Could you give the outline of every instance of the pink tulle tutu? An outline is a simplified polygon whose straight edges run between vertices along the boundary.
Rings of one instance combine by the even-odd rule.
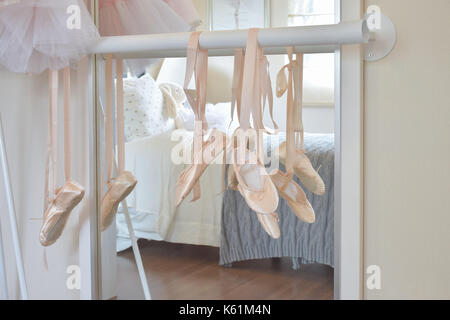
[[[132,35],[183,32],[190,31],[192,27],[189,22],[191,19],[198,20],[195,10],[192,4],[191,0],[178,1],[186,3],[182,6],[175,6],[178,10],[173,10],[172,6],[177,5],[176,1],[168,1],[170,5],[162,0],[100,0],[99,20],[100,24],[99,30],[102,36],[111,36]],[[132,73],[137,74],[144,72],[146,67],[158,60],[152,59],[140,59],[138,60],[127,60],[126,63]],[[179,15],[177,12],[183,11],[185,8],[189,8],[188,15]]]
[[[190,28],[189,24],[168,5],[163,0],[100,0],[100,11],[99,15],[100,25],[100,35],[105,36],[147,34],[177,32],[188,31]]]
[[[83,0],[17,0],[11,4],[0,7],[0,63],[10,70],[16,72],[39,73],[47,69],[57,70],[69,65],[71,61],[77,60],[88,53],[90,48],[99,38],[99,33],[86,8]],[[75,26],[68,24],[71,14],[66,12],[70,6],[77,6],[80,10],[80,24]]]
[[[192,0],[164,0],[172,9],[188,23],[191,25],[192,29],[193,29],[199,26],[202,22],[195,7],[192,2]]]

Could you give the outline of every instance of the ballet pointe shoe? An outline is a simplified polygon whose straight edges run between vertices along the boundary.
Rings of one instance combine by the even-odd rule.
[[[176,186],[175,197],[175,206],[179,207],[181,204],[191,192],[198,181],[208,166],[209,165],[203,164],[192,164],[181,172],[178,179]]]
[[[40,232],[40,243],[45,247],[54,244],[61,235],[63,231],[71,212],[80,202],[83,198],[85,192],[82,186],[75,182],[67,182],[63,187],[57,190],[55,198],[48,207],[44,214],[44,220]]]
[[[274,239],[279,239],[281,234],[278,222],[279,220],[277,213],[267,214],[257,213],[257,218],[263,228],[268,235]],[[238,191],[238,181],[234,170],[231,166],[229,169],[228,182],[229,188],[235,191]]]
[[[277,213],[267,214],[257,213],[257,218],[261,225],[268,235],[275,239],[279,239],[281,234],[278,222],[279,220]],[[238,189],[238,181],[234,170],[231,166],[229,169],[228,182],[229,188],[235,191],[239,190]]]
[[[202,154],[202,160],[200,164],[193,163],[181,172],[176,185],[175,196],[175,206],[178,208],[181,204],[192,191],[202,175],[211,162],[215,161],[226,148],[226,135],[215,129],[213,129],[207,141],[203,143],[202,152],[211,150],[211,157],[207,160]],[[193,201],[199,200],[195,196]],[[220,150],[220,152],[216,151]]]
[[[267,214],[265,214],[257,213],[257,218],[261,225],[268,235],[274,239],[279,239],[281,235],[280,229],[279,226],[279,219],[277,213]]]
[[[270,178],[266,173],[264,166],[259,161],[255,161],[256,163],[249,161],[250,157],[248,157],[249,151],[247,150],[247,155],[244,164],[239,164],[236,157],[237,150],[233,149],[233,168],[238,184],[237,188],[238,190],[244,198],[247,204],[253,211],[264,214],[271,214],[276,211],[279,201],[277,190]]]
[[[274,170],[271,175],[271,178],[275,185],[281,197],[285,199],[292,210],[298,218],[302,221],[306,223],[315,223],[315,215],[314,211],[303,190],[294,180],[286,174],[278,170]]]
[[[109,189],[102,199],[101,204],[101,232],[105,231],[113,222],[118,209],[119,204],[132,192],[136,185],[137,181],[133,174],[127,171],[124,171],[113,181]]]
[[[325,185],[321,177],[313,167],[310,161],[306,155],[300,150],[296,150],[295,158],[294,163],[294,171],[295,175],[299,178],[305,187],[313,193],[317,195],[323,195],[325,192]],[[284,165],[286,162],[286,142],[283,142],[278,148],[278,153],[281,161]]]

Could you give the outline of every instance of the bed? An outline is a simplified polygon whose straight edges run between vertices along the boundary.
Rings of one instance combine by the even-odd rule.
[[[333,266],[333,235],[334,221],[333,216],[334,136],[330,135],[305,134],[306,151],[315,168],[321,167],[320,172],[327,187],[327,194],[321,197],[306,193],[316,212],[316,222],[312,225],[307,225],[301,222],[291,213],[289,208],[281,198],[278,212],[281,219],[280,227],[282,235],[280,240],[272,240],[264,231],[240,194],[231,190],[224,190],[223,185],[227,178],[222,165],[210,165],[200,180],[202,195],[198,202],[192,203],[189,196],[178,209],[174,204],[175,186],[179,175],[188,165],[174,157],[183,148],[190,160],[193,134],[194,115],[190,107],[183,105],[183,89],[173,83],[169,85],[169,92],[160,89],[165,82],[156,83],[149,75],[138,78],[124,79],[125,125],[125,133],[127,141],[125,148],[126,169],[134,174],[138,181],[136,188],[127,199],[131,219],[137,237],[142,239],[220,247],[220,265],[230,265],[237,261],[275,257],[292,257],[294,269],[302,263],[316,262]],[[210,128],[215,128],[230,135],[238,125],[237,121],[231,121],[231,103],[220,103],[206,105],[206,119]],[[117,251],[123,251],[131,246],[127,225],[120,207],[116,220],[117,232]],[[286,138],[282,133],[276,136],[265,136],[265,147],[268,154]],[[176,100],[181,104],[177,108],[177,119],[167,119],[166,112],[170,107],[165,102]],[[173,95],[173,99],[166,99],[164,93]]]
[[[126,144],[126,156],[127,170],[132,171],[139,183],[127,200],[130,210],[130,214],[137,237],[150,240],[162,240],[170,242],[220,247],[221,213],[223,200],[222,167],[217,165],[210,166],[205,172],[201,180],[202,198],[196,202],[191,202],[188,197],[179,208],[175,208],[174,201],[174,195],[177,178],[186,165],[172,162],[171,155],[171,150],[182,144],[189,146],[192,142],[192,132],[184,130],[176,130],[159,135],[134,141]],[[116,220],[117,230],[117,250],[121,251],[131,246],[127,227],[124,215],[119,213]],[[179,140],[173,141],[174,136]]]
[[[183,89],[175,83],[163,82],[157,84],[150,75],[146,74],[142,78],[124,78],[124,109],[126,145],[125,155],[126,169],[134,174],[138,181],[136,188],[127,199],[130,214],[137,237],[152,240],[160,240],[197,245],[220,246],[220,228],[223,197],[223,171],[215,166],[208,168],[202,178],[202,198],[194,203],[187,200],[177,209],[173,202],[176,182],[179,175],[186,166],[183,161],[172,161],[172,151],[185,147],[189,149],[192,145],[194,115],[190,107],[182,105],[185,100]],[[233,130],[237,123],[228,128],[230,121],[230,103],[216,105],[208,104],[206,116],[210,125],[223,131]],[[120,208],[116,219],[117,233],[117,250],[122,251],[131,245],[124,216]],[[179,103],[176,119],[168,117],[167,113],[173,100]],[[191,152],[186,152],[189,158]]]
[[[192,144],[192,132],[185,130],[176,130],[156,136],[140,139],[126,144],[126,157],[127,169],[134,173],[139,183],[128,199],[131,218],[138,238],[188,244],[220,247],[220,264],[228,266],[238,261],[276,257],[293,257],[293,267],[297,269],[300,264],[313,262],[334,266],[333,243],[334,214],[333,210],[334,192],[333,188],[334,144],[334,135],[312,134],[305,134],[305,147],[314,167],[321,167],[320,172],[327,187],[327,194],[321,197],[306,193],[316,212],[316,223],[309,225],[302,223],[291,213],[289,208],[281,198],[278,212],[281,219],[280,227],[282,235],[280,240],[273,240],[265,233],[239,193],[231,190],[222,191],[224,179],[222,165],[210,165],[201,179],[202,198],[193,204],[189,198],[177,209],[174,205],[174,192],[178,174],[188,165],[172,162],[172,150]],[[117,228],[117,251],[123,250],[131,246],[124,215],[119,213],[116,220]],[[283,141],[285,136],[281,135],[278,140]]]

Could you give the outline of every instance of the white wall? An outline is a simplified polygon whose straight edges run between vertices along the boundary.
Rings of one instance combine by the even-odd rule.
[[[364,145],[365,168],[364,173],[365,265],[380,265],[382,273],[382,289],[378,291],[364,291],[367,299],[392,299],[396,298],[415,299],[450,299],[450,92],[450,0],[367,0],[365,5],[378,4],[384,13],[390,17],[396,26],[398,34],[398,42],[393,52],[383,60],[365,64],[365,115],[364,119],[365,133]]]
[[[80,290],[71,291],[66,288],[66,268],[70,265],[80,265],[79,251],[89,252],[89,248],[79,249],[79,218],[86,222],[86,217],[89,213],[88,207],[91,203],[89,198],[92,193],[89,187],[89,155],[87,151],[92,135],[87,131],[86,109],[79,107],[73,98],[72,116],[73,122],[72,132],[73,136],[72,143],[73,152],[72,161],[73,166],[72,177],[86,187],[86,196],[82,203],[73,211],[63,234],[56,244],[46,249],[48,264],[48,271],[45,270],[43,257],[44,251],[39,242],[39,233],[42,221],[34,218],[43,218],[45,160],[48,124],[48,73],[37,76],[21,75],[0,71],[0,110],[3,120],[12,186],[14,194],[26,275],[30,299],[80,299]],[[0,186],[0,219],[6,252],[8,283],[10,298],[20,298],[12,248],[3,180]],[[60,96],[60,122],[62,125],[62,96]],[[62,166],[60,170],[61,184],[63,175]],[[73,76],[72,81],[74,88],[76,81]],[[62,152],[62,144],[58,148]],[[90,274],[85,274],[87,280]]]

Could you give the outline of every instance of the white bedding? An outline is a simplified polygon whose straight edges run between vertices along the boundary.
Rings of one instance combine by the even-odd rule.
[[[130,171],[136,176],[138,183],[135,189],[127,200],[135,232],[137,237],[152,240],[162,240],[170,242],[220,247],[220,235],[221,213],[223,198],[223,181],[221,165],[210,165],[201,178],[201,199],[194,203],[190,202],[190,195],[177,210],[174,206],[174,193],[178,175],[187,165],[173,163],[171,159],[171,150],[181,141],[171,141],[172,131],[164,134],[130,142],[126,144],[126,169]],[[124,216],[119,210],[116,221],[117,225],[117,250],[122,251],[131,245]],[[183,137],[186,144],[192,144],[192,132],[177,129],[176,134]]]

